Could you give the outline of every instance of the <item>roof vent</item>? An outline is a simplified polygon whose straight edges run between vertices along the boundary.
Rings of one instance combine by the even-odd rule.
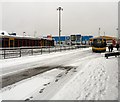
[[[0,34],[4,35],[6,33],[3,32]]]

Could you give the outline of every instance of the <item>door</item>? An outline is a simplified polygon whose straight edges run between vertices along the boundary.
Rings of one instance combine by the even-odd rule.
[[[9,47],[14,47],[14,38],[9,38]]]

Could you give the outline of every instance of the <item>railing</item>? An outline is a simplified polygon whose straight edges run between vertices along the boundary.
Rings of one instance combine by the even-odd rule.
[[[85,48],[90,46],[83,45],[85,46],[60,46],[62,47],[56,46],[46,46],[36,47],[38,46],[32,47],[21,47],[17,48],[19,47],[9,48],[0,48],[0,59],[16,58],[18,57],[31,55],[46,54],[46,53],[59,52],[63,51],[76,49],[81,48]]]

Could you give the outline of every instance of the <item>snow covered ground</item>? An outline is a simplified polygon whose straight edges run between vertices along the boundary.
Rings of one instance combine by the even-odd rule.
[[[3,88],[1,90],[2,100],[118,100],[118,58],[114,57],[111,57],[107,59],[104,57],[104,53],[92,53],[91,49],[89,48],[86,48],[82,49],[73,50],[69,51],[59,52],[43,55],[29,56],[25,57],[10,59],[0,60],[0,64],[2,64],[1,70],[2,76],[8,75],[12,75],[13,73],[23,71],[23,70],[35,67],[44,66],[70,66],[74,67],[71,70],[67,71],[61,68],[56,68],[41,74],[32,77],[21,81]]]

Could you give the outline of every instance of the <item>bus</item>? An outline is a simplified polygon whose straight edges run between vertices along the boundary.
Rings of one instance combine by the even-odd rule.
[[[106,47],[107,43],[106,44],[106,39],[102,38],[93,38],[91,43],[92,47],[92,51],[95,52],[105,52],[106,51]]]

